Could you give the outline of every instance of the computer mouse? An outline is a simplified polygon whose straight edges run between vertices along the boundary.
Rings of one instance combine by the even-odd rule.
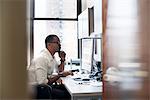
[[[90,81],[90,79],[82,79],[82,81]]]
[[[74,78],[75,81],[81,81],[81,78]]]

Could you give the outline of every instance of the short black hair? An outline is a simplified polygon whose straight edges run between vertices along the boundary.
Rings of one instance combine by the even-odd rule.
[[[47,49],[47,43],[53,42],[55,36],[56,37],[58,38],[58,36],[53,34],[49,35],[48,35],[45,40],[45,45]]]

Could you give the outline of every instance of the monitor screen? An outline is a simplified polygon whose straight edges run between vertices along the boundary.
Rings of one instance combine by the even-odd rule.
[[[93,55],[94,51],[93,53],[94,49],[93,46],[94,40],[93,39],[85,38],[87,39],[82,39],[82,50],[81,55],[82,53],[81,58],[81,70],[86,72],[87,73],[91,73],[93,60]]]

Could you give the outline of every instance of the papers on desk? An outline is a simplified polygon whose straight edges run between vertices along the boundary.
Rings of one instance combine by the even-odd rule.
[[[75,84],[82,85],[90,85],[96,87],[102,87],[102,82],[100,81],[94,80],[89,78],[89,74],[76,74],[73,76],[71,76],[71,79],[74,80]]]
[[[80,85],[90,85],[90,81],[86,82],[80,81],[75,81],[75,84]]]
[[[81,85],[90,85],[96,87],[101,87],[102,86],[102,82],[100,81],[98,81],[94,80],[96,81],[91,80],[87,81],[82,81],[82,79],[78,79],[78,77],[75,81],[76,84]]]
[[[90,84],[91,86],[100,87],[102,86],[102,82],[98,81],[94,81],[90,82]]]
[[[94,81],[95,82],[91,81],[86,82],[80,81],[76,81],[75,84],[80,85],[90,85],[96,87],[102,87],[102,82]]]

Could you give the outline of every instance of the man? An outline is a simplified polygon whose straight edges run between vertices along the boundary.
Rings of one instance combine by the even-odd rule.
[[[60,80],[60,77],[64,77],[69,75],[73,75],[74,74],[70,71],[64,71],[64,65],[66,53],[64,51],[60,51],[61,47],[60,40],[57,35],[48,35],[45,40],[45,43],[46,49],[43,50],[38,57],[34,58],[31,63],[28,69],[29,73],[29,81],[30,85],[37,86],[37,96],[41,95],[43,91],[41,90],[39,90],[39,88],[41,89],[39,85],[43,84],[48,85],[51,87],[51,90],[50,90],[52,98],[67,98],[68,96],[68,94],[64,87],[61,85],[57,86],[51,85],[54,83],[59,80]],[[55,58],[54,55],[57,51],[60,58],[60,64],[57,63]],[[57,73],[53,74],[54,70],[55,69]],[[42,94],[42,97],[36,97],[42,99],[43,96]],[[47,89],[46,90],[47,92]]]

